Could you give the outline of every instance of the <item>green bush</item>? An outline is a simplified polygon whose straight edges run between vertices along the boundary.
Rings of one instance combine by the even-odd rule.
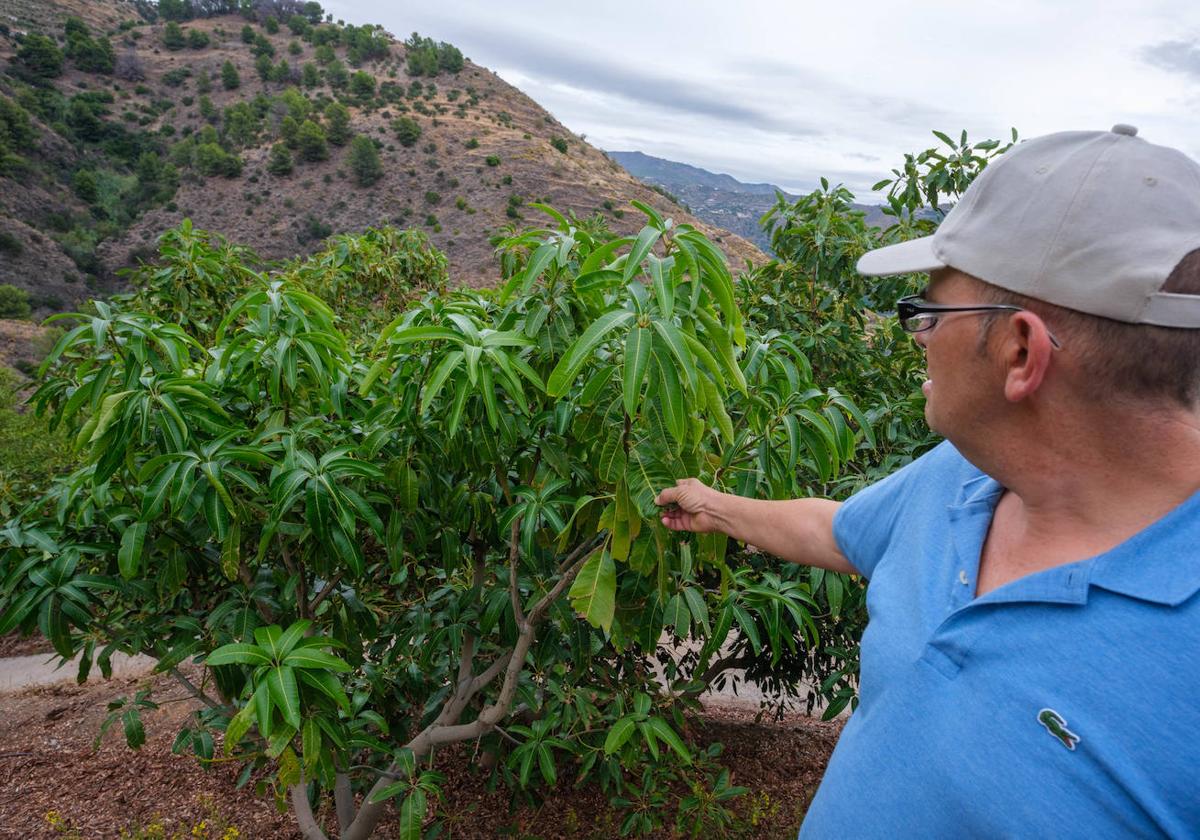
[[[63,53],[49,37],[34,32],[25,36],[15,54],[15,67],[22,74],[35,80],[55,78],[62,74],[64,58]]]
[[[566,139],[559,137],[555,137],[550,140],[550,142],[553,148],[564,154],[568,153],[568,145]]]
[[[27,291],[9,284],[0,284],[0,318],[15,319],[23,319],[28,317],[30,313],[29,296]]]
[[[202,49],[210,46],[210,36],[204,31],[192,28],[187,31],[187,46],[193,49]]]
[[[320,86],[320,74],[316,64],[307,61],[302,67],[301,78],[302,85],[307,88],[314,88]]]
[[[500,165],[501,161],[500,156],[492,155],[488,155],[485,159],[486,165],[490,167],[496,167]]]
[[[349,88],[350,92],[353,96],[363,99],[373,96],[375,92],[376,83],[374,77],[365,71],[357,71],[350,77]]]
[[[24,247],[20,240],[14,235],[6,231],[0,231],[0,253],[8,254],[11,258],[19,256],[24,252]]]
[[[226,90],[233,90],[239,88],[241,84],[240,75],[235,65],[230,60],[226,60],[222,66],[221,75],[223,88]]]
[[[187,46],[187,39],[178,23],[174,21],[169,21],[164,30],[162,38],[162,43],[165,48],[172,51],[181,50]]]
[[[419,139],[422,133],[421,125],[414,119],[406,116],[402,116],[392,120],[391,127],[395,133],[400,144],[405,147],[411,147],[415,145]]]
[[[162,79],[163,83],[169,87],[180,87],[192,74],[190,67],[180,67],[170,70],[163,74]]]
[[[424,196],[426,204],[435,205],[440,203],[441,198],[440,194],[434,191],[427,191]]]
[[[256,34],[253,27],[246,23],[241,30],[240,36],[242,42],[248,45],[254,43]]]
[[[277,34],[280,28],[278,19],[273,16],[268,16],[264,22],[264,27],[269,34]]]
[[[318,161],[327,159],[329,155],[326,135],[322,128],[311,120],[305,120],[299,127],[296,136],[296,143],[301,159],[308,161]]]
[[[350,114],[348,109],[340,103],[333,101],[326,105],[323,113],[325,120],[327,138],[330,143],[337,146],[345,145],[353,135],[350,125]]]
[[[293,159],[285,143],[277,143],[272,145],[267,165],[267,169],[270,174],[278,176],[284,176],[290,174],[293,170]]]
[[[226,152],[218,143],[202,143],[196,146],[194,156],[194,164],[197,170],[202,174],[209,177],[220,176],[231,178],[239,176],[242,170],[243,163],[240,157]]]
[[[80,460],[71,442],[62,429],[50,429],[47,420],[23,405],[26,390],[18,376],[10,369],[0,365],[0,515],[8,517],[47,487],[54,478],[75,468]],[[44,339],[35,339],[35,346],[42,357],[51,349]],[[45,335],[52,343],[62,332],[51,328]]]
[[[383,177],[383,170],[376,146],[373,141],[365,136],[355,136],[351,143],[349,163],[357,184],[364,187],[373,185]]]

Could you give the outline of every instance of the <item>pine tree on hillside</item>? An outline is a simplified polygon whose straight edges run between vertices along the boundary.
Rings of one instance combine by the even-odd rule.
[[[364,187],[374,185],[383,175],[383,168],[374,142],[365,136],[359,135],[354,138],[351,144],[350,155],[350,166],[357,183]]]
[[[305,120],[300,126],[297,135],[297,142],[301,158],[307,161],[317,161],[326,160],[329,156],[326,135],[319,125],[310,120]]]
[[[353,135],[350,125],[350,115],[348,109],[343,105],[337,102],[329,102],[324,111],[327,138],[330,143],[338,146],[345,145]]]
[[[232,90],[238,88],[241,83],[239,74],[234,64],[227,59],[222,66],[221,75],[223,87],[227,90]]]
[[[278,176],[284,176],[290,174],[293,170],[293,162],[292,157],[287,147],[284,143],[277,143],[272,146],[267,165],[267,169],[270,174]]]

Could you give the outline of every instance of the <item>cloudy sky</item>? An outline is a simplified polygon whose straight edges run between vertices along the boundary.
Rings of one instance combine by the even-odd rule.
[[[595,145],[607,150],[633,150],[799,191],[809,191],[821,175],[846,184],[861,197],[908,152],[938,144],[929,130],[1005,139],[1014,126],[1024,138],[1063,129],[1106,128],[1117,122],[1133,123],[1147,140],[1175,146],[1200,159],[1200,4],[1193,0],[954,0],[854,0],[850,2],[667,0],[611,0],[587,3],[544,0],[453,0],[387,4],[337,0],[323,6],[349,23],[379,23],[402,40],[413,31],[458,45],[467,57],[497,72]]]

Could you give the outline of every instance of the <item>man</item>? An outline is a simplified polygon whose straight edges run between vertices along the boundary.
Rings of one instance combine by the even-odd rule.
[[[848,722],[801,829],[801,837],[1200,837],[1200,398],[1200,166],[1179,152],[1138,139],[1134,127],[1118,125],[1109,132],[1065,132],[1031,140],[1007,152],[980,175],[933,236],[870,252],[858,264],[865,275],[929,272],[930,283],[922,298],[901,301],[898,316],[927,354],[926,419],[947,442],[842,504],[828,500],[758,501],[722,494],[690,478],[660,493],[664,524],[673,529],[721,531],[791,561],[868,577],[869,623],[862,640],[860,704]]]

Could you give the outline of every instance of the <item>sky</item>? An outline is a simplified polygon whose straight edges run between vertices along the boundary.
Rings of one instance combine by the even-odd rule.
[[[871,186],[903,161],[903,154],[938,145],[930,130],[977,139],[1008,138],[1013,127],[1025,138],[1060,130],[1109,128],[1116,123],[1131,123],[1150,142],[1173,146],[1200,160],[1200,4],[1194,0],[954,0],[855,0],[851,2],[666,0],[579,2],[559,0],[453,0],[385,4],[337,0],[322,5],[347,23],[378,23],[402,40],[414,31],[458,46],[466,56],[522,90],[574,132],[606,151],[636,151],[729,174],[743,181],[772,183],[794,192],[808,192],[822,175],[869,200]]]

